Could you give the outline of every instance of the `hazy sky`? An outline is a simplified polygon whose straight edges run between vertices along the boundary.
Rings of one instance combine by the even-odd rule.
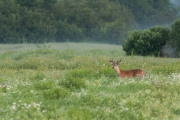
[[[179,6],[180,4],[180,0],[170,0],[172,3]]]

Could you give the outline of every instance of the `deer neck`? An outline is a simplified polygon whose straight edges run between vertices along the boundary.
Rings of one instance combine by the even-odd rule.
[[[117,66],[115,67],[114,68],[114,69],[117,75],[120,76],[120,70],[118,66]]]

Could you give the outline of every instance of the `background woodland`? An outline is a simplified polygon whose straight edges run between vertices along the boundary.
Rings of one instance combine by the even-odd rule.
[[[63,42],[67,41],[78,42],[98,42],[118,44],[122,44],[127,37],[128,33],[132,30],[136,30],[145,29],[153,26],[160,25],[169,25],[178,18],[179,8],[171,4],[169,0],[138,0],[134,1],[130,0],[30,0],[0,0],[0,43],[33,43],[56,42]]]

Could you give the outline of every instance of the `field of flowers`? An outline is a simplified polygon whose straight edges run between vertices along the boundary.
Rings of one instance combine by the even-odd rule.
[[[133,56],[126,56],[121,46],[114,45],[86,43],[50,43],[48,44],[40,44],[36,45],[32,44],[22,45],[0,45],[0,117],[1,120],[27,120],[31,119],[48,120],[65,120],[69,119],[78,120],[90,120],[94,119],[98,120],[102,119],[139,120],[145,120],[156,119],[160,120],[169,119],[180,119],[180,58],[164,58]],[[145,79],[131,78],[122,79],[117,77],[112,67],[109,63],[109,59],[119,60],[121,57],[123,61],[119,67],[122,69],[132,69],[137,68],[145,70]]]

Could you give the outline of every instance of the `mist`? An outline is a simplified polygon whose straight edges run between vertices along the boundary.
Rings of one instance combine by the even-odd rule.
[[[180,0],[170,0],[171,3],[177,6],[180,6]]]

